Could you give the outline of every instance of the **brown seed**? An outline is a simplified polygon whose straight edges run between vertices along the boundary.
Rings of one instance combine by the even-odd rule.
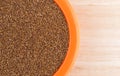
[[[69,44],[69,30],[67,25],[68,25],[62,11],[60,9],[57,5],[53,0],[0,0],[0,75],[3,76],[53,76],[53,75],[59,68],[65,59]]]

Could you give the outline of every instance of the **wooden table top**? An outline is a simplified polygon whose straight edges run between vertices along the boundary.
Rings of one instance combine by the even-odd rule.
[[[120,76],[120,0],[69,0],[73,8],[78,19],[78,21],[79,25],[78,25],[80,32],[80,46],[77,57],[73,66],[68,76]]]

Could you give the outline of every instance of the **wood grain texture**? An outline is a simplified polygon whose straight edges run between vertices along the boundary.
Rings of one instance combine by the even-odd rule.
[[[78,25],[80,32],[80,49],[79,49],[77,58],[75,61],[75,63],[72,68],[68,76],[120,76],[120,10],[120,0],[69,0],[74,10],[77,17],[78,17],[78,21],[79,25]]]

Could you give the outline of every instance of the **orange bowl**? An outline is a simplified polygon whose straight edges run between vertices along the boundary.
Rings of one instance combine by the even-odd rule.
[[[77,42],[77,35],[76,26],[76,22],[74,21],[76,21],[74,17],[76,16],[73,15],[73,11],[68,1],[66,0],[54,0],[61,9],[67,21],[69,29],[70,39],[68,51],[66,57],[64,61],[58,70],[54,75],[55,76],[65,76],[70,68],[72,63],[73,63],[73,61],[75,57]]]

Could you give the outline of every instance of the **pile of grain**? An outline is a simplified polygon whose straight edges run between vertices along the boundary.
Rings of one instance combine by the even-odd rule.
[[[65,18],[62,12],[55,2],[52,0],[0,0],[0,76],[53,76],[53,74],[57,71],[64,60],[65,57],[68,49],[69,43],[69,33],[67,23]]]

